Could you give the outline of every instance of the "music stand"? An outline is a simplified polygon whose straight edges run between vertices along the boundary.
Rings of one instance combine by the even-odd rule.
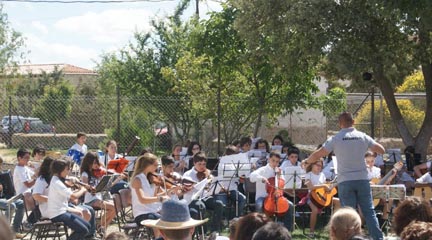
[[[385,199],[385,201],[387,205],[389,204],[389,200],[404,200],[406,196],[406,190],[405,185],[401,184],[396,184],[398,185],[372,185],[371,188],[372,195],[372,199]],[[389,216],[388,217],[384,222],[381,227],[381,230],[386,229],[387,233],[391,223],[391,218],[392,214],[393,206],[390,206],[390,211],[388,212]]]
[[[228,188],[227,190],[229,191],[230,186],[234,178],[238,178],[242,176],[248,177],[250,175],[251,169],[252,168],[250,163],[242,163],[238,162],[236,165],[236,163],[226,164],[222,164],[222,175],[218,175],[222,177],[222,181],[229,181]],[[238,203],[239,199],[239,192],[237,188],[236,193],[236,200],[235,207],[236,217],[240,216],[239,215]],[[238,182],[236,182],[236,183],[238,187]]]
[[[218,171],[218,176],[221,176],[222,181],[229,181],[228,187],[228,191],[233,179],[242,176],[249,177],[251,170],[251,164],[246,154],[241,153],[232,155],[224,156],[220,159]],[[236,211],[237,218],[239,214],[238,208],[239,194],[238,188],[236,191],[236,201],[235,205]],[[238,183],[237,184],[238,187]]]
[[[295,203],[296,199],[296,189],[300,189],[302,185],[301,175],[304,174],[304,170],[299,166],[289,166],[284,169],[284,176],[289,176],[287,177],[289,178],[285,177],[286,182],[284,188],[285,190],[285,186],[288,186],[288,189],[292,189],[293,191],[293,197],[294,201],[293,206],[294,204],[293,218],[294,230],[296,227],[299,228],[297,224],[295,219],[296,215]]]

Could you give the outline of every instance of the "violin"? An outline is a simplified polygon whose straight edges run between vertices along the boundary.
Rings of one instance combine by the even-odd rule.
[[[168,189],[170,189],[177,186],[177,184],[171,180],[164,176],[157,175],[156,173],[150,172],[147,174],[147,178],[150,184],[154,184],[157,186],[162,187]]]
[[[289,203],[287,199],[283,195],[283,189],[285,182],[280,176],[280,169],[276,168],[275,170],[276,172],[275,177],[269,178],[266,186],[266,190],[268,194],[264,200],[263,209],[265,214],[269,216],[275,216],[281,217],[288,211],[289,207]]]
[[[77,180],[73,178],[60,178],[62,182],[63,182],[66,187],[78,189],[82,186],[82,187],[86,188],[88,192],[93,193],[96,191],[94,187],[90,186],[90,185]]]
[[[107,175],[107,170],[104,168],[102,167],[97,168],[99,169],[93,169],[93,175],[97,178],[99,179],[100,178],[104,176],[105,175]]]
[[[197,177],[199,181],[201,181],[210,177],[210,170],[209,172],[206,168],[206,170],[202,172],[197,172]]]

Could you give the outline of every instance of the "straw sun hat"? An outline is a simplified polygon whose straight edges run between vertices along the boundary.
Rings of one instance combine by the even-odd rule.
[[[162,205],[161,218],[157,220],[143,220],[140,224],[153,228],[172,230],[181,229],[186,229],[200,225],[208,221],[208,219],[200,220],[195,220],[190,217],[189,209],[187,203],[181,199],[181,201],[175,200],[166,200]]]

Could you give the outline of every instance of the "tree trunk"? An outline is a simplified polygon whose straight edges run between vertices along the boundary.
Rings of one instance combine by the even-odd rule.
[[[395,124],[396,128],[400,135],[403,141],[406,146],[414,146],[415,141],[412,135],[409,131],[406,125],[402,115],[398,106],[394,95],[393,88],[388,78],[384,74],[382,66],[378,66],[374,71],[375,79],[377,82],[386,102],[392,119]]]
[[[426,160],[427,151],[432,135],[432,77],[432,63],[422,64],[422,70],[425,81],[426,98],[426,102],[425,117],[422,125],[417,136],[415,138],[415,145],[414,145],[416,153],[420,153],[422,157],[422,161]]]

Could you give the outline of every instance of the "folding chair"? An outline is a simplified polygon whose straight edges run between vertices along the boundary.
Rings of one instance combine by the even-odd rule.
[[[35,223],[30,231],[30,239],[33,239],[33,234],[36,240],[43,239],[56,239],[56,238],[60,240],[62,236],[66,236],[68,239],[68,233],[67,228],[64,224],[60,222],[54,223],[49,219],[40,219]],[[36,202],[33,198],[31,192],[23,192],[26,217],[28,218],[31,212],[36,209]]]
[[[252,211],[251,208],[251,207],[255,208],[255,203],[251,203],[251,194],[254,198],[255,197],[256,189],[256,184],[257,183],[251,182],[249,178],[245,178],[244,187],[244,189],[246,193],[246,203],[245,205],[246,209],[245,213]],[[253,199],[253,202],[255,202],[255,199]]]
[[[153,235],[152,230],[144,226],[139,225],[135,223],[131,215],[132,203],[131,205],[132,200],[131,189],[121,189],[118,196],[116,193],[113,197],[116,210],[117,214],[121,214],[118,216],[119,224],[119,229],[121,229],[127,234],[133,238],[131,239],[154,239]]]

